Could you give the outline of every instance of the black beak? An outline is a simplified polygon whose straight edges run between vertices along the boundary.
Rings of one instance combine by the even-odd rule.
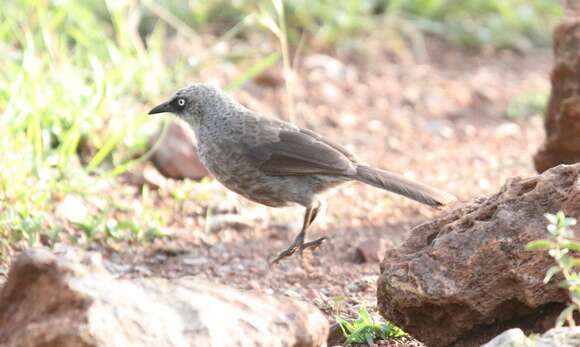
[[[155,114],[169,112],[174,112],[174,110],[172,106],[169,102],[165,102],[157,106],[150,110],[148,114]]]

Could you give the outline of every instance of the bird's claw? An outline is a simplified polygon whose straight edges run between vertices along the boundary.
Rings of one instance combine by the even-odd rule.
[[[298,250],[302,256],[303,251],[307,249],[315,249],[319,247],[328,237],[320,237],[318,239],[304,243],[298,244],[294,243],[290,245],[290,247],[280,253],[275,259],[271,261],[271,264],[275,264],[283,259],[292,255]]]
[[[304,243],[300,246],[300,250],[301,252],[306,249],[315,249],[319,247],[326,239],[327,241],[327,237],[320,237],[318,239]]]
[[[275,259],[271,261],[271,264],[276,264],[281,260],[294,254],[299,247],[298,245],[292,244],[289,248],[281,252]]]

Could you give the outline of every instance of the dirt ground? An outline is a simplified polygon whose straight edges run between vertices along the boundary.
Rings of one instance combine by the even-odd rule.
[[[509,118],[504,115],[509,107],[531,93],[548,94],[551,52],[547,50],[521,53],[512,51],[490,52],[467,52],[433,39],[427,41],[426,54],[421,62],[404,59],[378,44],[380,37],[368,38],[366,55],[340,54],[336,56],[306,55],[298,66],[296,84],[296,123],[344,144],[372,165],[397,172],[450,192],[465,201],[496,192],[509,177],[534,175],[531,157],[543,140],[542,119],[539,114],[526,114],[516,118]],[[441,212],[362,184],[353,184],[342,188],[328,198],[326,210],[311,229],[309,237],[328,236],[329,240],[314,253],[315,272],[304,274],[297,256],[270,267],[268,260],[288,245],[300,228],[302,208],[270,209],[241,199],[215,183],[209,183],[209,194],[220,197],[208,202],[213,212],[193,201],[179,202],[163,189],[154,193],[160,207],[172,212],[171,236],[152,245],[101,249],[112,270],[125,277],[158,276],[173,278],[192,275],[257,293],[280,294],[314,303],[334,321],[333,316],[353,317],[362,304],[376,315],[375,282],[379,274],[379,262],[362,262],[356,248],[366,248],[382,240],[393,247],[402,242],[411,228]],[[234,95],[253,109],[280,114],[286,113],[284,84],[278,71],[266,74]],[[215,232],[208,231],[206,220],[219,220],[221,211],[233,211],[247,222]],[[411,339],[381,345],[421,345]],[[169,187],[179,187],[185,183],[169,181]]]
[[[521,54],[510,51],[484,53],[462,51],[435,40],[427,46],[427,59],[422,63],[403,61],[394,57],[387,49],[372,49],[375,38],[368,41],[369,51],[365,57],[344,55],[332,58],[318,55],[304,58],[297,72],[296,122],[344,144],[372,165],[402,173],[452,193],[464,201],[496,192],[507,178],[534,174],[530,158],[543,140],[541,114],[525,114],[515,119],[504,116],[507,108],[532,93],[549,94],[549,73],[551,54],[548,50]],[[276,210],[259,206],[236,197],[216,184],[215,188],[242,215],[250,220],[250,227],[229,228],[210,234],[204,233],[204,215],[190,216],[190,225],[184,224],[183,214],[175,213],[176,235],[150,249],[137,249],[112,252],[109,258],[128,276],[159,275],[170,278],[188,275],[197,276],[254,292],[285,295],[314,303],[326,313],[331,321],[336,313],[351,318],[362,304],[376,313],[375,282],[379,273],[379,262],[361,262],[356,250],[385,239],[390,246],[402,242],[411,228],[440,212],[361,184],[353,184],[343,188],[328,198],[326,211],[312,229],[311,237],[328,236],[330,240],[314,253],[315,273],[304,274],[297,257],[269,267],[268,261],[291,241],[299,228],[303,211],[299,208]],[[284,88],[278,72],[271,72],[235,95],[248,106],[266,112],[285,115]],[[162,204],[176,205],[167,198]],[[416,342],[406,341],[405,346]]]

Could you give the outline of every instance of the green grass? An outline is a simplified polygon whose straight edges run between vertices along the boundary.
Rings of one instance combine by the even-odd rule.
[[[563,13],[561,1],[555,0],[349,0],[342,1],[322,0],[315,1],[303,0],[294,0],[285,2],[285,12],[288,24],[288,35],[293,42],[298,42],[302,35],[306,34],[320,44],[333,45],[356,42],[361,36],[371,32],[387,29],[411,40],[417,29],[436,34],[456,44],[471,47],[486,45],[497,47],[524,46],[528,43],[535,45],[549,45],[551,31],[546,29],[551,27]],[[206,2],[206,7],[211,7],[211,3],[229,10],[223,10],[232,18],[268,12],[274,17],[275,7],[270,5],[271,0],[243,0],[235,2],[226,2],[215,0]]]
[[[145,114],[153,101],[187,83],[203,66],[177,53],[171,66],[166,65],[162,58],[164,43],[176,28],[183,30],[183,23],[170,21],[172,17],[152,20],[147,9],[155,9],[151,2],[120,2],[113,0],[89,1],[44,1],[21,0],[8,2],[0,9],[0,49],[4,58],[0,68],[0,144],[4,153],[0,158],[0,236],[3,245],[24,243],[27,247],[64,241],[87,246],[94,242],[120,241],[131,242],[163,236],[167,219],[143,193],[136,202],[133,196],[122,197],[120,184],[110,179],[142,163],[147,150],[149,137],[158,127],[158,121]],[[71,222],[54,216],[58,205],[69,195],[79,196],[90,212],[86,220]],[[263,58],[258,53],[248,54],[254,65],[230,84],[229,89],[236,89],[278,61],[280,55],[275,52]],[[205,55],[205,61],[211,61],[212,55]]]
[[[358,318],[350,322],[338,316],[335,317],[346,339],[346,344],[358,343],[360,344],[365,343],[370,347],[374,346],[374,341],[402,337],[408,335],[396,326],[389,322],[376,322],[370,315],[365,306],[362,306],[358,313]]]
[[[551,27],[563,13],[561,1],[557,0],[345,0],[341,1],[325,0],[293,0],[284,2],[284,10],[289,40],[297,44],[304,34],[319,44],[329,47],[357,42],[365,34],[386,29],[397,31],[402,37],[416,31],[412,27],[436,34],[457,44],[472,47],[487,45],[498,47],[511,46],[521,46],[524,41],[532,44],[547,45],[550,40],[551,31],[546,29]],[[279,0],[240,0],[236,1],[220,0],[192,1],[164,0],[157,2],[198,33],[210,33],[217,36],[225,35],[232,27],[239,25],[235,34],[262,30],[261,26],[270,26],[264,20],[264,14],[275,22],[280,9],[276,4]],[[142,27],[148,28],[155,19],[155,15],[149,11]]]
[[[577,270],[580,265],[580,258],[575,256],[580,250],[580,242],[577,241],[571,227],[577,224],[577,219],[568,217],[561,211],[554,214],[544,214],[548,222],[547,230],[551,238],[547,239],[533,241],[527,244],[527,250],[546,250],[555,261],[555,265],[549,268],[544,279],[545,284],[549,283],[557,275],[564,279],[560,282],[560,286],[568,291],[570,301],[568,307],[561,312],[556,321],[556,326],[560,327],[567,323],[571,327],[576,326],[574,316],[576,311],[580,313],[580,274]]]
[[[548,95],[544,93],[536,92],[530,92],[532,93],[527,93],[516,98],[509,104],[504,114],[505,117],[512,119],[521,119],[528,118],[539,115],[543,115],[546,109],[548,102]]]
[[[0,213],[0,236],[13,243],[24,239],[29,246],[39,245],[40,240],[57,241],[61,230],[74,229],[82,233],[68,233],[71,238],[89,242],[105,231],[105,226],[111,215],[120,213],[121,209],[113,204],[114,198],[104,199],[106,208],[95,207],[89,220],[74,225],[53,218],[55,208],[67,195],[75,194],[87,199],[92,196],[103,196],[104,190],[95,189],[111,170],[130,161],[145,150],[148,136],[157,126],[145,114],[145,100],[155,99],[169,86],[179,83],[161,61],[159,50],[165,29],[161,26],[148,37],[146,50],[129,20],[139,9],[110,1],[96,2],[58,1],[22,1],[5,2],[0,13],[0,47],[5,58],[0,67],[0,145],[4,151],[0,161],[0,203],[3,207]],[[124,218],[130,219],[134,229],[149,231],[160,229],[161,222],[150,215],[133,214]],[[115,230],[118,236],[126,222],[119,221]],[[162,234],[152,231],[152,235]]]
[[[521,46],[525,42],[538,45],[545,45],[549,44],[551,36],[550,28],[563,13],[561,1],[555,0],[423,0],[397,0],[392,3],[403,16],[415,23],[424,30],[435,33],[457,44],[474,47],[474,46],[489,45],[497,47]]]

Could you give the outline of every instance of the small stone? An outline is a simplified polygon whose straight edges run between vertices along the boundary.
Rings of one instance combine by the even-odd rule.
[[[152,162],[159,172],[166,177],[177,179],[182,179],[187,178],[196,180],[208,176],[208,172],[199,159],[197,149],[195,136],[187,124],[180,121],[174,121],[169,124],[164,137],[160,143],[157,143],[164,129],[161,129],[152,137],[150,142],[153,146],[157,146],[155,151],[152,156]]]
[[[183,258],[181,261],[184,265],[193,266],[200,266],[205,265],[209,263],[209,259],[205,257],[185,257],[187,258]]]
[[[354,257],[354,261],[358,263],[375,263],[380,261],[384,256],[384,254],[388,248],[392,246],[392,242],[388,240],[384,239],[376,240],[370,239],[362,242],[357,245],[355,251]]]
[[[482,178],[478,180],[477,183],[479,187],[482,191],[487,191],[491,188],[491,184],[490,184],[489,180],[485,179],[486,178]]]
[[[227,199],[221,199],[218,204],[210,206],[210,213],[212,216],[225,214],[234,215],[239,213],[238,200],[236,199],[229,199],[225,198]]]
[[[358,123],[358,117],[355,115],[351,113],[342,113],[344,114],[340,115],[339,122],[340,120],[341,125],[348,128],[356,126]]]
[[[73,223],[79,223],[83,222],[87,220],[89,216],[89,211],[84,202],[81,198],[76,195],[68,195],[57,205],[56,209],[55,214],[59,217]]]
[[[535,340],[536,344],[535,347],[576,347],[580,346],[580,327],[574,326],[576,327],[563,327],[555,328],[551,329],[545,333]]]
[[[309,69],[320,69],[324,71],[327,76],[333,79],[344,79],[347,74],[347,70],[345,66],[342,62],[335,58],[327,55],[318,54],[314,54],[307,57],[304,62],[305,67]]]
[[[283,295],[284,295],[291,298],[296,299],[303,299],[301,295],[295,291],[291,289],[287,289],[283,291]]]
[[[526,343],[528,340],[526,336],[521,329],[515,328],[506,331],[492,339],[492,340],[481,347],[494,347],[515,346],[526,346]]]
[[[507,122],[509,123],[504,123],[499,126],[495,129],[495,136],[499,138],[512,137],[519,137],[521,134],[521,128],[518,124],[511,122]]]
[[[227,229],[233,229],[237,231],[241,231],[246,230],[252,228],[252,221],[248,219],[241,215],[235,214],[221,214],[219,215],[212,215],[207,221],[208,225],[207,227],[210,232],[218,232]]]
[[[340,92],[339,90],[334,84],[330,83],[324,83],[321,88],[322,93],[327,100],[333,102],[333,101],[337,101],[340,97]]]
[[[123,179],[129,184],[133,185],[140,188],[146,185],[153,189],[157,189],[164,188],[167,184],[167,179],[154,167],[150,165],[146,165],[146,166],[136,169],[123,175]]]
[[[134,266],[133,269],[134,272],[139,274],[140,275],[148,277],[152,275],[152,274],[151,270],[147,267],[138,265],[139,266]]]
[[[132,266],[128,264],[121,264],[110,262],[105,262],[104,267],[110,272],[116,274],[125,274],[131,271]]]
[[[279,69],[268,69],[260,74],[254,78],[254,82],[262,86],[270,88],[274,88],[284,84],[284,77],[282,71]]]
[[[439,136],[443,138],[451,138],[454,134],[454,130],[450,125],[448,121],[441,120],[435,119],[425,121],[423,124],[424,128],[434,135]]]
[[[245,289],[251,290],[255,290],[260,288],[260,285],[258,281],[254,280],[251,280],[247,282],[245,286]]]
[[[366,276],[360,279],[354,281],[348,285],[347,285],[346,289],[350,292],[354,293],[363,291],[374,286],[376,283],[378,278],[377,274],[372,276]]]
[[[540,347],[575,347],[580,346],[580,327],[561,327],[551,329],[545,333],[532,339],[527,337],[521,329],[516,328],[508,330],[497,336],[487,343],[481,347],[499,347],[520,346],[525,347],[529,346]]]

